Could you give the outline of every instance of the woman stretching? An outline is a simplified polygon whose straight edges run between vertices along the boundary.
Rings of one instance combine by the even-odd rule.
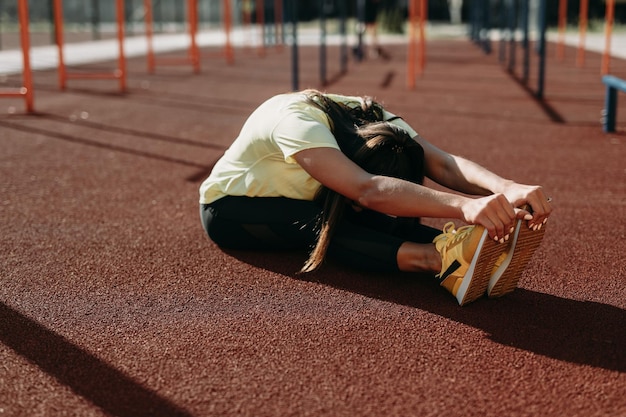
[[[543,226],[552,210],[542,186],[524,185],[507,180],[468,160],[445,152],[425,140],[403,120],[367,97],[351,97],[306,90],[301,92],[277,95],[261,105],[249,116],[239,135],[200,187],[200,216],[205,231],[216,244],[224,248],[254,250],[307,249],[310,253],[300,272],[318,270],[326,257],[357,268],[387,272],[408,271],[432,273],[462,306],[484,295],[499,297],[514,290],[524,268],[543,237]],[[469,225],[457,228],[449,222],[442,231],[420,224],[421,217],[458,219]],[[422,185],[425,177],[458,193],[438,191]]]

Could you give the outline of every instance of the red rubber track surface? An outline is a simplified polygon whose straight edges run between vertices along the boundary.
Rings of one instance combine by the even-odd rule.
[[[599,123],[604,99],[599,56],[589,52],[585,68],[576,68],[574,49],[563,63],[549,58],[544,102],[532,98],[537,80],[534,55],[528,84],[522,83],[520,69],[509,73],[494,54],[487,56],[468,40],[429,41],[426,70],[413,91],[406,90],[405,45],[390,46],[391,61],[371,59],[351,64],[347,74],[338,77],[338,50],[329,49],[329,86],[319,86],[316,48],[301,48],[301,87],[324,88],[331,92],[373,95],[410,122],[425,137],[450,152],[461,154],[519,182],[545,185],[556,206],[543,241],[513,293],[498,300],[481,299],[462,308],[432,278],[410,274],[388,276],[352,271],[330,263],[311,276],[296,275],[306,254],[224,252],[206,238],[198,219],[198,185],[238,132],[247,115],[265,98],[290,89],[290,52],[270,50],[265,58],[239,50],[233,66],[218,58],[204,59],[202,73],[194,75],[190,68],[159,68],[154,76],[146,73],[144,58],[129,60],[129,92],[120,94],[114,81],[70,81],[68,91],[59,92],[55,72],[35,73],[37,115],[23,115],[21,99],[0,100],[0,219],[0,416],[437,416],[626,416],[626,272],[625,245],[626,105],[618,110],[618,133],[604,134]],[[626,74],[625,61],[612,61],[615,75]],[[116,63],[99,63],[90,68],[109,69]],[[19,78],[9,77],[5,83],[19,85]]]

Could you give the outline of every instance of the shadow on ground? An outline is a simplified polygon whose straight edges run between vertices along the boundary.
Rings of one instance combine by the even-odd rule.
[[[165,417],[188,417],[192,414],[139,383],[115,368],[56,333],[48,329],[3,303],[0,303],[0,342],[9,347],[26,359],[103,410],[109,415],[120,417],[140,417],[144,416]]]
[[[430,276],[417,276],[413,274],[398,274],[391,277],[379,274],[355,272],[335,265],[327,265],[319,271],[305,276],[296,274],[305,256],[296,256],[285,263],[285,253],[251,253],[231,250],[229,254],[244,262],[259,268],[282,274],[292,279],[301,279],[349,291],[369,297],[422,310],[483,330],[495,342],[566,362],[574,363],[626,373],[626,333],[623,328],[626,321],[626,311],[611,305],[594,302],[569,299],[521,288],[500,299],[482,299],[461,308]]]

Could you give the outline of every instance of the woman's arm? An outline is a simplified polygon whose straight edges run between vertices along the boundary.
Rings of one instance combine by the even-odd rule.
[[[294,155],[295,160],[314,178],[322,184],[356,202],[363,207],[388,214],[405,217],[457,218],[472,224],[480,224],[488,229],[491,237],[500,239],[507,234],[515,219],[515,211],[503,194],[494,194],[480,198],[473,198],[431,189],[421,185],[395,178],[371,174],[363,170],[340,151],[332,148],[315,148],[301,151]]]
[[[532,219],[526,210],[518,210],[518,217],[529,219],[529,227],[535,227],[545,222],[552,210],[542,186],[519,184],[501,177],[481,166],[464,158],[444,152],[418,135],[415,139],[424,148],[426,164],[426,176],[441,185],[456,191],[471,195],[478,195],[503,194],[515,208],[519,208],[528,203],[532,209]]]

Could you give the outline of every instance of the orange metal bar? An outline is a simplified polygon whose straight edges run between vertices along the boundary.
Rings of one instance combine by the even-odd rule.
[[[21,87],[18,89],[13,88],[7,89],[0,89],[0,97],[15,98],[24,98],[26,94],[26,87]]]
[[[225,57],[228,64],[234,64],[234,50],[231,39],[232,25],[232,11],[230,1],[232,0],[222,0],[222,14],[223,26],[225,34],[225,43],[222,51],[215,53],[208,52],[207,56],[217,57]],[[250,14],[245,12],[245,2],[242,11],[242,19],[246,24],[246,19],[250,19]]]
[[[23,54],[23,82],[25,90],[21,89],[24,94],[27,111],[31,114],[34,110],[34,96],[32,75],[30,63],[30,49],[29,26],[29,19],[28,0],[19,0],[19,7],[20,30],[21,38],[21,43]]]
[[[118,68],[111,73],[79,73],[71,74],[67,72],[66,66],[64,61],[63,18],[63,9],[62,0],[54,0],[54,5],[55,37],[58,49],[58,63],[59,83],[62,90],[66,88],[68,78],[77,79],[116,79],[119,81],[120,91],[126,91],[126,62],[124,48],[124,25],[125,21],[124,12],[124,0],[116,0],[117,35],[119,55],[118,60]]]
[[[265,56],[266,52],[265,23],[265,12],[264,5],[266,0],[241,0],[241,12],[242,26],[247,35],[246,44],[246,49],[254,49],[255,37],[258,29],[259,37],[259,43],[256,47],[256,51],[259,56]],[[283,30],[282,26],[283,14],[283,0],[274,0],[274,15],[276,28],[275,32],[277,48],[282,48],[282,40]],[[252,13],[253,9],[255,14],[255,21],[252,23]]]
[[[230,5],[230,0],[223,0],[223,13],[224,27],[226,39],[225,48],[225,54],[227,63],[231,64],[234,63],[234,53],[230,38],[232,27],[232,13]]]
[[[557,60],[563,61],[565,57],[565,46],[564,42],[566,26],[567,22],[567,0],[559,0],[559,7],[558,30],[557,53]]]
[[[147,43],[147,68],[149,73],[154,73],[155,69],[155,60],[153,42],[153,15],[152,0],[144,0],[145,18],[145,31]]]
[[[18,15],[20,27],[20,39],[23,58],[23,68],[22,73],[23,81],[23,86],[18,89],[9,89],[0,91],[0,97],[19,97],[24,98],[27,112],[34,113],[34,95],[32,73],[30,63],[30,49],[29,26],[29,21],[28,0],[19,0],[18,5]]]
[[[118,69],[114,73],[115,77],[119,78],[119,85],[122,92],[126,91],[126,61],[124,47],[124,28],[125,24],[124,7],[124,0],[117,0],[117,22],[118,28],[117,32],[119,56],[118,61]]]
[[[407,57],[407,85],[409,89],[414,89],[416,85],[416,51],[417,47],[416,36],[417,14],[417,0],[409,0],[409,33]]]
[[[603,53],[601,70],[601,74],[605,75],[609,74],[610,70],[610,57],[611,41],[612,31],[614,20],[614,16],[615,0],[606,0],[605,31],[605,48]]]
[[[196,39],[198,24],[198,17],[197,0],[188,0],[188,10],[189,28],[191,41],[190,52],[190,56],[194,72],[199,73],[200,71],[200,55],[199,50]]]
[[[419,75],[422,75],[425,67],[426,59],[426,53],[425,30],[425,24],[427,20],[427,6],[428,0],[420,0],[419,24],[420,44],[418,66],[418,71]]]
[[[409,0],[409,34],[407,64],[407,84],[409,89],[414,89],[416,85],[416,79],[417,75],[422,75],[425,67],[426,59],[425,24],[428,12],[427,7],[427,0]]]
[[[156,59],[153,46],[154,42],[152,0],[144,0],[147,47],[147,65],[149,73],[154,73],[157,63],[165,65],[186,65],[191,63],[193,69],[196,73],[200,72],[200,65],[201,61],[199,48],[197,43],[198,21],[198,5],[197,0],[187,0],[187,6],[188,32],[191,40],[189,49],[186,56],[183,58],[176,57]]]
[[[106,72],[98,73],[100,72],[90,73],[69,73],[66,75],[66,79],[120,79],[120,74],[119,70],[112,72]]]
[[[580,4],[579,21],[579,30],[580,34],[579,45],[577,53],[577,66],[581,67],[584,66],[585,60],[585,43],[586,33],[588,22],[588,0],[581,0]]]
[[[54,14],[55,34],[55,38],[58,50],[58,76],[60,89],[63,90],[66,88],[66,69],[64,61],[64,55],[63,24],[63,13],[62,0],[54,0]]]

